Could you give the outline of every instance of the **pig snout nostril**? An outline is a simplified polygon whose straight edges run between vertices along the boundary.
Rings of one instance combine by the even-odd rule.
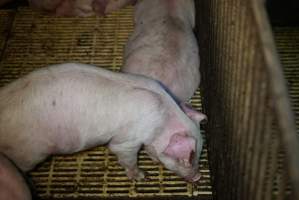
[[[201,176],[201,175],[202,174],[198,173],[192,178],[192,182],[198,182],[196,181],[200,180]]]
[[[190,153],[189,159],[189,163],[192,164],[195,157],[195,152],[192,150]]]
[[[195,173],[194,171],[188,175],[184,177],[187,182],[194,183],[200,180],[201,176],[201,173],[196,171]]]
[[[194,183],[200,180],[201,176],[201,174],[200,173],[196,173],[195,175],[189,178],[187,178],[187,181],[193,183]]]

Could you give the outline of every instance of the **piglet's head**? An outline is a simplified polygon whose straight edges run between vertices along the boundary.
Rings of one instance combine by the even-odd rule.
[[[177,160],[178,162],[187,167],[191,167],[194,156],[196,149],[195,150],[196,144],[196,142],[194,138],[187,136],[183,134],[174,134],[170,139],[169,143],[167,147],[164,151],[163,153],[170,157],[171,157]]]
[[[167,131],[163,132],[150,144],[145,146],[145,149],[150,156],[155,160],[162,162],[166,168],[174,172],[186,180],[190,182],[195,182],[200,179],[200,175],[198,169],[198,164],[200,155],[202,148],[203,140],[199,128],[191,119],[186,116],[186,123],[177,121],[174,120],[164,127],[168,127]]]
[[[199,180],[200,179],[200,175],[198,171],[198,157],[196,147],[196,139],[190,136],[185,135],[185,134],[178,133],[173,135],[170,139],[168,144],[166,148],[163,152],[164,155],[170,159],[175,163],[176,167],[172,170],[183,177],[188,181],[191,182],[195,182]]]

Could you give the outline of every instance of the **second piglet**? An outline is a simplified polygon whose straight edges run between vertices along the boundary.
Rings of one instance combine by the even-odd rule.
[[[137,1],[135,0],[29,0],[29,4],[34,8],[56,16],[72,16],[70,17],[79,16],[84,17],[88,16],[97,15],[102,16],[122,8],[128,5],[133,4]]]
[[[144,175],[137,166],[137,154],[140,148],[144,145],[147,152],[153,159],[162,162],[166,167],[189,181],[195,181],[199,180],[198,164],[203,142],[199,127],[200,122],[206,116],[183,105],[178,105],[166,91],[155,81],[145,77],[113,72],[87,65],[79,64],[64,64],[38,70],[6,86],[0,90],[0,151],[11,159],[24,171],[29,171],[48,156],[55,154],[70,154],[108,143],[110,150],[116,154],[120,163],[126,170],[128,177],[135,179],[142,179]]]
[[[198,87],[200,81],[199,62],[199,58],[197,41],[194,35],[193,30],[195,22],[195,9],[193,0],[144,0],[138,2],[135,7],[135,29],[126,46],[125,51],[125,63],[122,71],[137,74],[141,74],[155,79],[161,82],[181,101],[188,101],[192,96]]]
[[[1,153],[0,154],[0,200],[31,200],[31,193],[28,187],[24,178],[17,168],[6,156]]]

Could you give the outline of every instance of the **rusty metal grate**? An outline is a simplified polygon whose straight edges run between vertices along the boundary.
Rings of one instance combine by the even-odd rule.
[[[115,71],[119,70],[122,64],[123,47],[133,27],[131,7],[102,18],[56,18],[40,15],[27,8],[22,8],[17,11],[1,62],[0,85],[4,85],[36,68],[51,64],[73,61],[92,64]],[[105,147],[99,147],[92,150],[69,156],[56,156],[46,161],[30,174],[35,185],[38,197],[47,198],[54,198],[63,199],[67,198],[104,197],[160,197],[167,196],[212,198],[212,192],[207,151],[205,147],[200,163],[200,170],[203,176],[198,185],[194,185],[187,183],[159,165],[154,164],[142,151],[139,156],[139,166],[147,172],[150,180],[137,182],[128,180],[122,168],[117,164],[116,157],[109,152]],[[190,101],[196,109],[202,109],[199,90]]]

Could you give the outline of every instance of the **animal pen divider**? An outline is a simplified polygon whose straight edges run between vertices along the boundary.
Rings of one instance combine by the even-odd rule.
[[[197,1],[197,32],[199,40],[201,60],[203,109],[210,119],[206,129],[214,196],[218,199],[259,199],[263,200],[270,199],[299,199],[299,156],[298,135],[296,135],[295,119],[291,107],[285,80],[283,76],[283,70],[276,52],[273,35],[264,5],[264,1],[254,0],[203,0]]]

